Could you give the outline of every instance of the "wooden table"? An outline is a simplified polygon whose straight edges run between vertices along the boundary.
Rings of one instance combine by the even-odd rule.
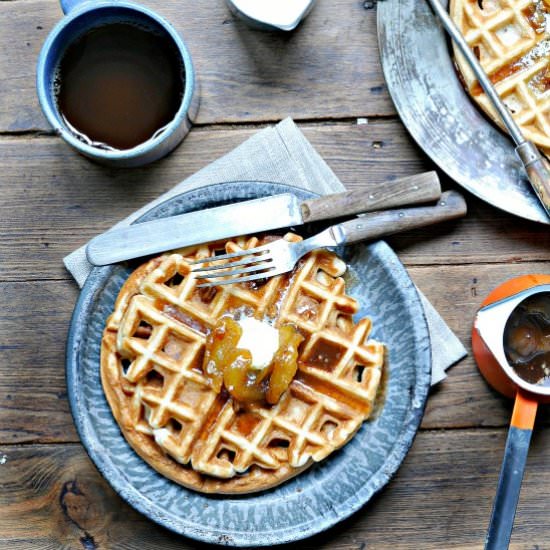
[[[205,548],[158,527],[124,503],[97,472],[80,443],[69,412],[64,371],[65,339],[78,288],[62,265],[62,258],[81,244],[245,140],[261,128],[290,115],[348,188],[359,188],[367,181],[381,181],[431,168],[430,162],[412,141],[396,115],[384,83],[377,52],[375,3],[358,0],[322,0],[296,33],[276,35],[253,31],[231,16],[223,0],[204,2],[186,0],[144,1],[172,22],[190,46],[202,85],[202,104],[197,124],[181,146],[169,157],[144,169],[112,170],[95,165],[79,156],[51,132],[39,109],[34,88],[35,65],[40,46],[62,12],[54,0],[0,1],[0,425],[0,547],[12,550],[73,548],[86,550],[114,548],[138,549]],[[353,549],[378,548],[410,549],[481,548],[503,453],[511,404],[487,387],[470,356],[450,371],[448,379],[432,390],[422,427],[408,456],[391,484],[363,510],[328,532],[299,544],[296,548]],[[466,346],[470,346],[471,319],[482,298],[501,281],[521,274],[550,271],[550,234],[548,228],[507,215],[468,195],[469,213],[466,219],[389,239],[411,275]],[[550,549],[550,524],[546,494],[550,479],[548,409],[542,409],[534,435],[512,539],[512,548]],[[443,178],[445,189],[456,186]]]

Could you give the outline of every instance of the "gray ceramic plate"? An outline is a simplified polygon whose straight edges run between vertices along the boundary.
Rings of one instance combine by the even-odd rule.
[[[403,123],[420,146],[449,176],[475,195],[498,208],[530,220],[546,223],[550,221],[525,177],[523,169],[516,156],[512,140],[493,125],[468,97],[458,78],[451,56],[451,50],[444,31],[425,0],[384,0],[377,3],[378,37],[382,64],[388,89]]]
[[[359,509],[388,482],[403,460],[414,438],[422,417],[430,382],[431,362],[429,335],[422,307],[413,284],[396,256],[383,241],[368,246],[364,245],[344,250],[351,272],[349,288],[361,305],[360,315],[369,315],[374,321],[374,337],[389,344],[389,378],[384,405],[377,419],[366,423],[346,446],[321,463],[274,489],[257,494],[237,498],[208,496],[188,490],[159,475],[133,452],[121,434],[112,416],[101,387],[99,371],[100,341],[106,318],[112,310],[117,293],[131,270],[120,265],[94,269],[83,288],[72,319],[67,348],[67,384],[72,413],[83,444],[99,470],[116,491],[137,510],[165,527],[198,540],[236,546],[268,545],[301,539],[327,529]],[[276,184],[242,182],[212,186],[180,195],[158,206],[142,217],[142,221],[252,198],[291,191],[301,198],[312,197],[310,193]]]

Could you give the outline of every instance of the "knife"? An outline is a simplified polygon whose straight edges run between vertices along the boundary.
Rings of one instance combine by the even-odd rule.
[[[318,198],[301,201],[292,194],[286,193],[150,221],[113,229],[92,239],[85,248],[88,261],[93,265],[100,266],[188,246],[241,235],[251,234],[271,229],[301,225],[310,222],[383,209],[438,200],[441,194],[439,179],[436,172],[432,171],[351,191],[323,196]]]

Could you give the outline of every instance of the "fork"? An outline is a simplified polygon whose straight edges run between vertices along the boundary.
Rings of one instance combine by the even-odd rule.
[[[467,211],[466,201],[457,191],[449,191],[442,194],[436,206],[397,209],[367,214],[330,227],[314,236],[299,242],[290,242],[280,239],[258,247],[227,254],[209,257],[192,262],[192,272],[198,280],[210,279],[196,286],[200,288],[251,281],[276,276],[292,270],[300,258],[309,252],[318,248],[331,247],[372,239],[464,216]],[[222,261],[224,263],[212,265],[204,265]]]

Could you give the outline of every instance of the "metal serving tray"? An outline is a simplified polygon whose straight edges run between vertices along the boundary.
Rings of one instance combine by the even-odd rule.
[[[377,5],[378,38],[383,69],[389,92],[404,124],[420,146],[433,161],[453,179],[476,196],[498,208],[524,218],[548,224],[549,220],[526,178],[522,166],[516,157],[512,140],[490,122],[471,100],[460,83],[452,60],[450,44],[444,31],[425,0],[380,0]]]

